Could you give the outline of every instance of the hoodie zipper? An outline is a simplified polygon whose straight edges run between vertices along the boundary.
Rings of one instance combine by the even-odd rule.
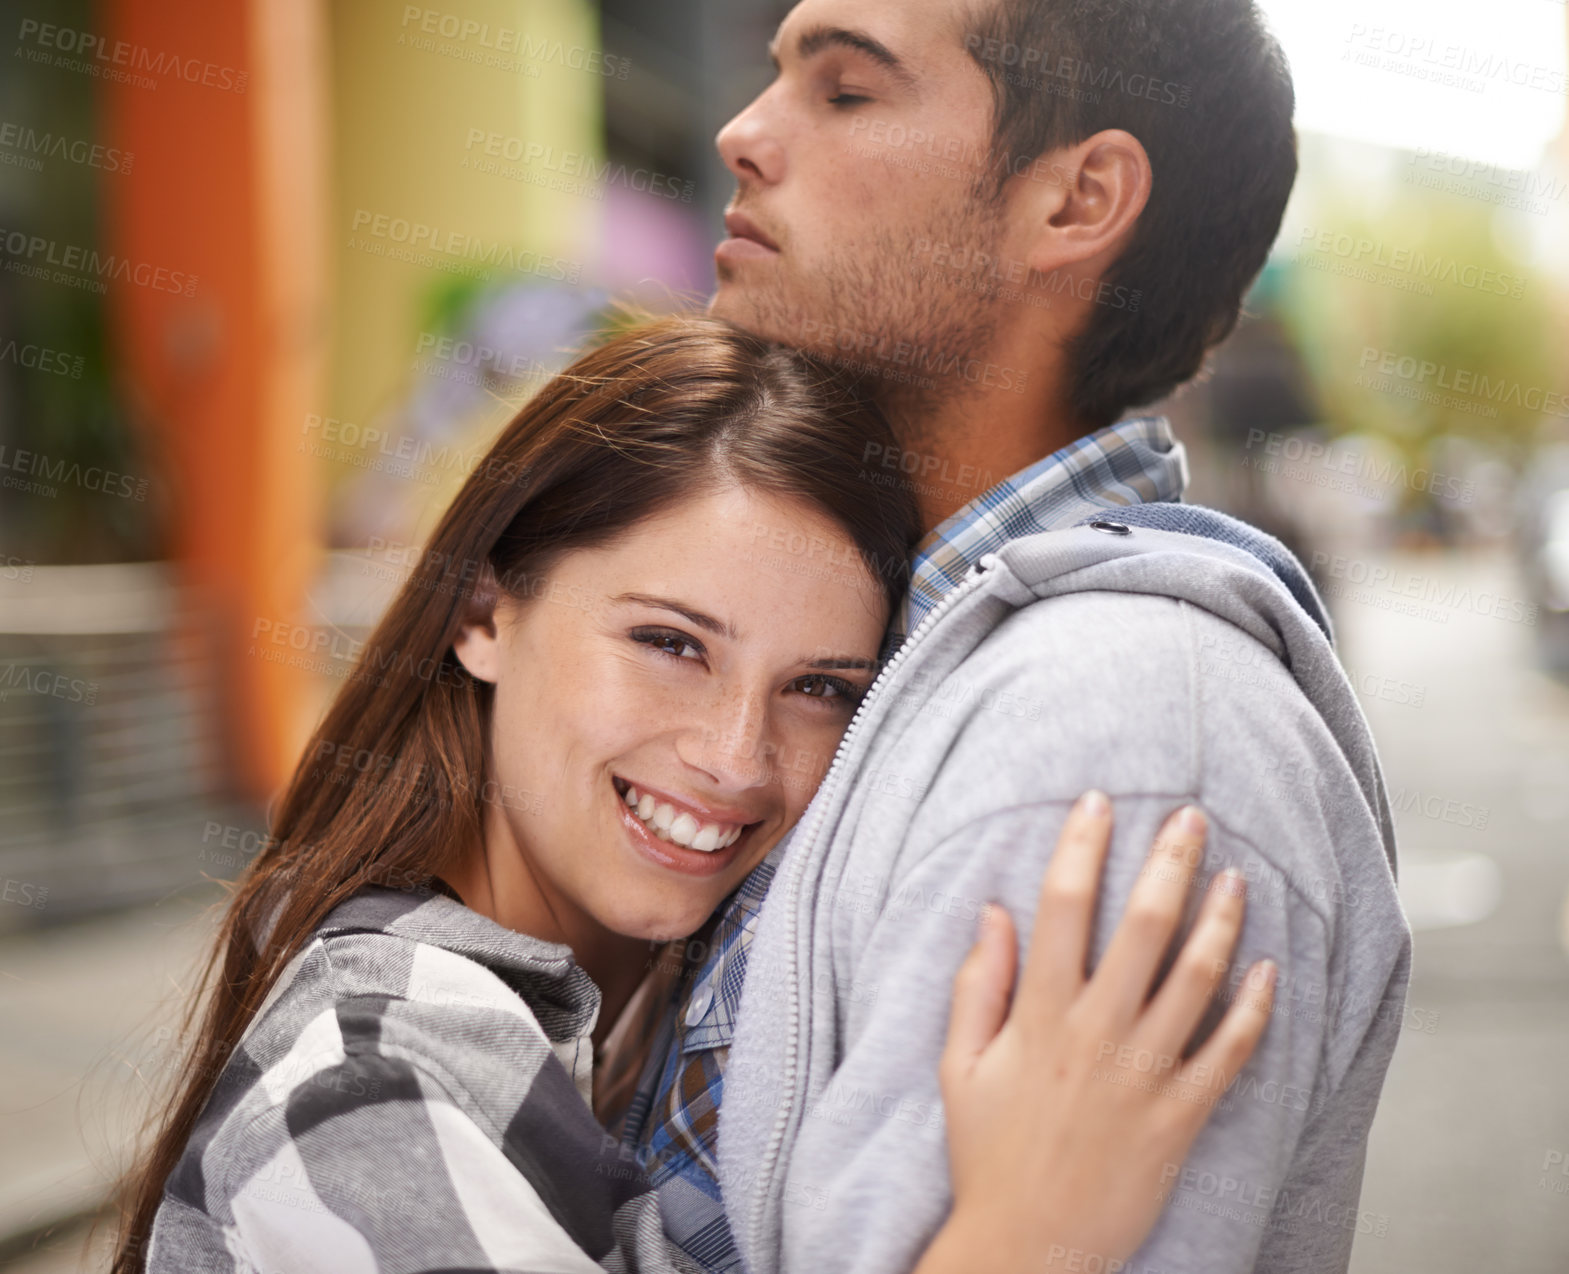
[[[912,649],[961,601],[977,590],[1000,560],[995,553],[984,554],[955,588],[926,615],[896,651],[869,688],[848,725],[817,795],[832,796],[831,785],[839,774],[879,690],[889,683]],[[785,934],[791,965],[788,986],[785,1057],[781,1070],[781,1095],[793,1090],[798,1065],[800,1009],[798,958],[796,952],[800,913],[799,901],[790,906]],[[784,1099],[779,1104],[764,1153],[760,1179],[764,1185],[761,1195],[753,1194],[754,1210],[750,1226],[751,1250],[760,1253],[761,1234],[793,1100]],[[790,883],[797,886],[807,860],[806,847],[813,845],[827,815],[829,800],[824,799],[801,843],[792,844],[789,861],[796,864]],[[778,1270],[778,1261],[764,1261],[760,1268]]]

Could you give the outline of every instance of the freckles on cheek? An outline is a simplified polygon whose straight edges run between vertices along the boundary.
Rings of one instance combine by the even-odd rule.
[[[688,669],[663,665],[656,656],[639,650],[618,654],[595,671],[595,675],[581,687],[578,702],[589,705],[597,720],[626,723],[639,723],[646,734],[667,720],[680,705],[690,703],[695,689]]]

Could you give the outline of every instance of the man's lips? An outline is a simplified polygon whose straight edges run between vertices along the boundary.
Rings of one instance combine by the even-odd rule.
[[[775,253],[780,252],[777,243],[768,235],[750,218],[743,213],[736,211],[730,211],[725,215],[724,222],[727,232],[732,239],[749,241]]]

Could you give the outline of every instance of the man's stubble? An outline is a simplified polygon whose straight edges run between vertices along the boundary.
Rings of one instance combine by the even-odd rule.
[[[1002,232],[1001,207],[978,183],[962,195],[931,205],[921,223],[897,230],[872,226],[853,245],[838,244],[806,272],[796,267],[785,244],[790,271],[776,282],[741,291],[739,271],[721,266],[720,279],[731,289],[716,296],[712,311],[763,337],[824,357],[853,374],[886,415],[905,449],[918,450],[935,438],[944,407],[974,387],[960,369],[985,358],[996,336],[996,300],[971,272],[931,262],[936,258],[984,253],[995,261]]]

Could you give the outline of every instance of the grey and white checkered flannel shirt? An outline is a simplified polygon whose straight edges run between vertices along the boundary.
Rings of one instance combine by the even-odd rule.
[[[441,895],[371,887],[338,906],[287,969],[231,1057],[165,1189],[148,1248],[148,1270],[250,1274],[428,1274],[434,1271],[690,1271],[693,1267],[662,1233],[656,1200],[639,1168],[595,1120],[589,1102],[598,990],[565,948],[513,932]]]

